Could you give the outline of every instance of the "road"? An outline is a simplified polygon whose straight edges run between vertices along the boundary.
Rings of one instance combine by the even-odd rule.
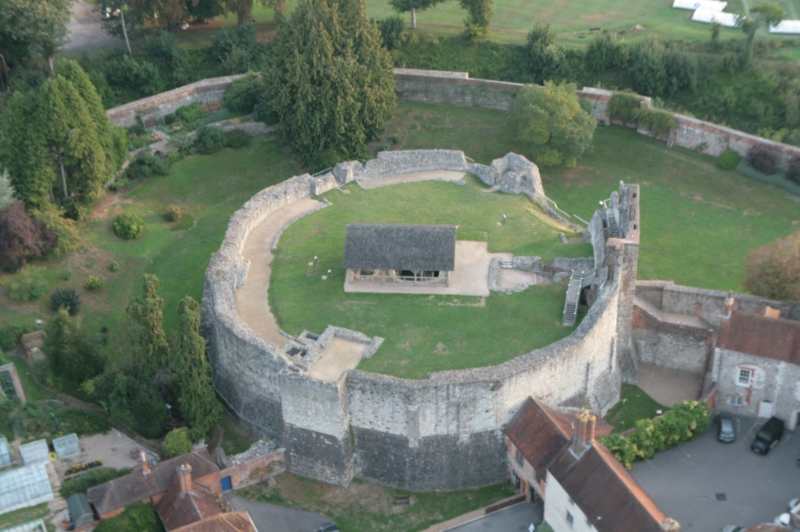
[[[124,46],[124,41],[120,38],[109,35],[105,30],[97,7],[82,0],[75,0],[72,4],[72,12],[70,21],[67,25],[68,35],[68,40],[61,50],[66,52],[75,51],[92,51],[110,49],[116,46]]]

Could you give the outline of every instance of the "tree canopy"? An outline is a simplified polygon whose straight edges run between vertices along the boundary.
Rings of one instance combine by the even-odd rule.
[[[592,149],[593,134],[597,125],[596,121],[582,106],[576,94],[576,86],[572,84],[557,84],[547,81],[544,88],[531,85],[524,86],[517,95],[511,119],[518,132],[519,137],[524,143],[533,161],[541,166],[553,166],[563,164],[569,167],[574,167],[579,159]]]
[[[771,1],[756,5],[750,11],[750,15],[746,16],[741,19],[741,29],[746,33],[746,42],[743,63],[745,65],[749,64],[752,54],[756,31],[764,24],[775,25],[781,22],[785,18],[785,13],[783,9],[777,2]]]
[[[65,41],[67,33],[66,25],[70,18],[70,0],[0,0],[0,87],[8,77],[8,69],[19,65],[26,59],[35,53],[39,53],[49,62],[52,70],[52,60],[56,51]]]
[[[57,244],[57,236],[46,228],[41,222],[30,217],[21,201],[17,201],[4,208],[0,207],[0,256],[6,257],[17,267],[24,266],[27,258],[33,256],[40,256],[54,250]]]
[[[365,0],[302,0],[289,19],[278,16],[278,27],[271,49],[265,74],[266,98],[284,130],[292,140],[294,150],[302,160],[320,170],[340,160],[367,157],[366,142],[378,137],[386,122],[392,118],[396,109],[396,101],[391,56],[381,45],[381,37],[376,24],[367,18]]]
[[[746,291],[761,296],[773,299],[788,301],[800,301],[800,231],[761,247],[749,253],[746,258],[746,269],[743,285]]]
[[[142,298],[134,300],[129,304],[127,312],[140,327],[140,344],[144,353],[140,360],[133,362],[138,364],[139,376],[144,380],[150,379],[158,370],[169,368],[169,347],[163,327],[163,300],[157,295],[160,282],[157,276],[145,273],[144,277]]]
[[[401,13],[409,12],[411,17],[410,22],[411,28],[416,28],[416,11],[419,10],[421,11],[442,3],[447,0],[389,0],[389,5],[395,10]]]

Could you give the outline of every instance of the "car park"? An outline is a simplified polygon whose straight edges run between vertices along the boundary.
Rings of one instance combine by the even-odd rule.
[[[789,500],[788,511],[791,513],[800,503],[800,498],[795,498],[790,501]]]
[[[731,525],[726,525],[726,526],[722,528],[721,532],[743,532],[746,530],[745,527],[741,526]]]
[[[759,430],[754,441],[751,445],[751,450],[758,454],[766,455],[782,438],[785,426],[783,420],[775,417],[770,417]]]
[[[736,437],[733,419],[729,416],[724,415],[720,415],[715,418],[717,437],[720,442],[730,443],[735,441]]]
[[[340,532],[340,530],[338,526],[334,523],[333,522],[329,522],[324,524],[315,530],[314,532]]]

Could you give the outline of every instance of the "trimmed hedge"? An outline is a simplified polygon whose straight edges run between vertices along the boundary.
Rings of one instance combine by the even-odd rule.
[[[734,170],[741,162],[742,158],[740,154],[734,150],[729,148],[724,151],[718,158],[716,162],[716,165],[721,168],[727,170]]]
[[[707,429],[710,424],[708,407],[704,403],[688,400],[674,406],[668,411],[662,415],[652,419],[642,419],[636,422],[636,429],[628,436],[614,435],[599,438],[600,442],[604,444],[622,464],[626,469],[630,470],[636,462],[653,457],[655,453],[678,445],[695,437]]]
[[[60,490],[60,494],[65,499],[77,493],[84,493],[90,488],[131,473],[130,469],[117,470],[112,468],[100,467],[101,468],[92,469],[78,477],[66,480],[62,484]]]

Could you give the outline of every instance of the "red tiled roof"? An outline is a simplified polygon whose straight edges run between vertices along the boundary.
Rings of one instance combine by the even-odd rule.
[[[213,495],[203,486],[196,482],[191,482],[191,490],[185,493],[181,493],[181,484],[179,474],[176,470],[170,488],[158,504],[157,511],[165,527],[168,532],[219,514],[221,511]]]
[[[729,350],[764,357],[782,360],[800,365],[800,321],[776,318],[768,318],[738,311],[733,311],[730,318],[721,322],[717,346]]]
[[[203,449],[164,461],[151,468],[150,474],[145,475],[140,471],[136,471],[125,476],[94,487],[87,490],[87,497],[101,516],[107,513],[127,506],[132,503],[166,492],[170,487],[174,473],[180,464],[187,462],[192,468],[192,478],[196,480],[219,471],[207,450]]]
[[[172,531],[174,532],[258,532],[246,511],[238,511],[236,512],[226,513],[217,515]]]

